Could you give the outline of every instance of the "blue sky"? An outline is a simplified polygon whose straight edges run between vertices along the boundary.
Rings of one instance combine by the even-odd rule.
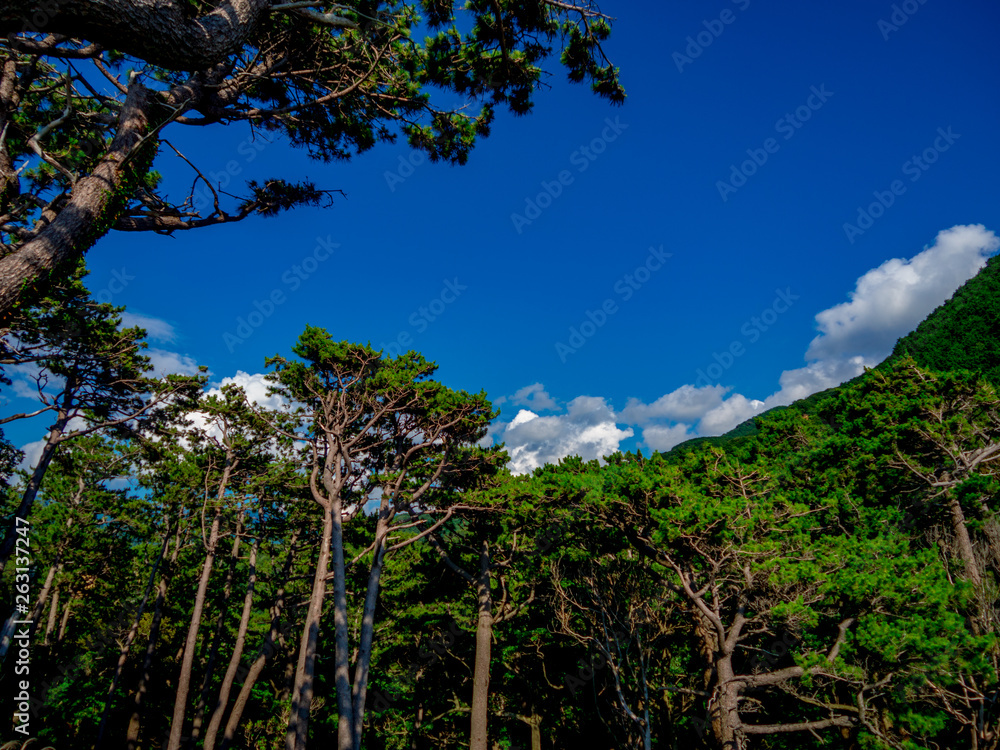
[[[577,451],[590,459],[615,449],[666,449],[688,436],[721,432],[766,407],[838,382],[882,358],[892,345],[996,253],[1000,222],[1000,97],[998,92],[1000,5],[983,1],[768,3],[758,0],[664,3],[605,0],[600,7],[616,18],[606,52],[621,69],[629,99],[614,108],[582,86],[568,84],[555,59],[532,114],[518,119],[503,112],[464,168],[429,163],[400,144],[381,146],[347,163],[319,164],[281,143],[254,142],[248,127],[171,127],[165,135],[190,158],[236,193],[245,180],[281,176],[347,192],[331,207],[174,235],[109,235],[89,252],[91,289],[148,321],[159,363],[179,370],[207,364],[215,381],[236,377],[256,389],[265,356],[287,353],[306,323],[327,328],[336,338],[415,348],[440,365],[439,378],[451,387],[486,391],[503,409],[492,436],[508,443],[519,471]],[[165,154],[157,164],[179,197],[191,175]],[[10,429],[19,445],[41,437],[44,424]],[[250,318],[277,289],[273,311]]]

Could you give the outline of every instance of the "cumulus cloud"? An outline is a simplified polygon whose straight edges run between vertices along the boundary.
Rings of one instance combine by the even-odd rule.
[[[43,440],[33,441],[21,446],[20,450],[23,452],[23,459],[18,463],[18,468],[29,473],[33,471],[41,456],[46,440],[42,439]]]
[[[138,326],[146,330],[148,340],[161,343],[172,343],[178,338],[173,326],[165,321],[160,319],[128,312],[124,312],[121,317],[123,326],[127,328]]]
[[[779,378],[780,390],[765,399],[764,405],[767,409],[777,406],[786,405],[823,390],[834,387],[861,374],[866,366],[871,367],[879,363],[884,357],[877,359],[868,359],[860,355],[856,355],[813,362],[803,368],[784,371]]]
[[[779,389],[762,401],[731,392],[723,386],[696,387],[686,384],[648,404],[631,398],[619,416],[621,422],[643,426],[643,442],[649,449],[664,451],[690,437],[720,435],[755,415],[776,406],[785,405],[850,380],[888,357],[897,339],[911,331],[936,308],[948,300],[960,286],[982,269],[988,258],[1000,248],[1000,238],[981,225],[959,225],[938,233],[934,243],[909,259],[891,259],[859,277],[848,301],[819,312],[815,317],[819,333],[807,347],[805,367],[784,371],[779,378]]]
[[[701,419],[698,425],[699,435],[719,435],[728,431],[762,411],[765,402],[754,399],[749,399],[741,394],[733,394],[717,407],[706,413]]]
[[[670,426],[652,425],[644,428],[642,432],[642,440],[649,448],[655,451],[665,452],[694,436],[689,432],[690,426],[682,423]]]
[[[617,426],[615,414],[603,398],[580,396],[569,402],[565,413],[551,416],[541,416],[527,409],[521,409],[512,421],[494,433],[496,438],[505,443],[510,459],[511,471],[518,474],[529,472],[546,463],[553,463],[564,457],[577,455],[586,460],[600,459],[617,451],[621,441],[633,436],[633,429],[621,429]]]
[[[820,333],[811,343],[806,354],[807,361],[860,356],[871,362],[881,361],[889,354],[897,339],[911,331],[932,311],[947,300],[961,285],[978,272],[1000,245],[1000,239],[981,225],[961,225],[939,232],[933,245],[909,259],[892,258],[859,278],[854,291],[849,294],[850,300],[823,311],[815,316]]]
[[[690,422],[698,419],[707,412],[719,406],[722,402],[727,389],[721,385],[698,387],[691,385],[685,385],[657,399],[650,404],[646,404],[635,398],[630,398],[619,416],[621,420],[631,424],[646,424],[655,419],[663,419],[680,422]]]
[[[536,383],[520,389],[509,399],[516,405],[525,407],[535,411],[550,411],[558,409],[558,405],[554,399],[547,393],[541,383]]]
[[[149,348],[144,354],[150,358],[153,369],[153,377],[162,377],[169,374],[188,375],[195,375],[199,373],[197,362],[189,356],[157,348]]]
[[[224,378],[213,388],[208,391],[208,395],[221,395],[221,388],[225,385],[234,384],[242,388],[246,394],[248,400],[252,403],[267,409],[284,409],[288,402],[280,396],[268,394],[267,389],[270,384],[266,379],[265,374],[260,373],[250,374],[241,370],[233,376]]]

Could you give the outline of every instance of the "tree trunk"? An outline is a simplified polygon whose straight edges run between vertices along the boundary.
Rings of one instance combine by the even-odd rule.
[[[40,621],[45,605],[53,591],[53,585],[56,577],[61,571],[63,566],[57,557],[56,562],[49,569],[41,590],[36,598],[35,604],[30,617],[32,624],[29,630],[29,640],[32,639]],[[49,619],[51,622],[52,615],[51,610]],[[46,646],[48,634],[46,631]]]
[[[488,750],[488,695],[490,672],[492,636],[492,603],[490,585],[490,558],[488,542],[483,541],[480,556],[480,574],[477,580],[478,614],[471,721],[470,750]]]
[[[737,730],[740,724],[739,713],[739,686],[734,680],[735,676],[732,666],[732,659],[731,654],[723,654],[716,662],[716,701],[711,713],[712,721],[721,750],[743,750],[743,744],[741,736]]]
[[[305,750],[310,709],[314,691],[315,661],[323,602],[326,592],[326,580],[330,564],[331,546],[336,547],[334,560],[335,594],[337,613],[335,624],[337,631],[336,684],[338,709],[346,698],[348,709],[346,716],[350,717],[350,684],[347,674],[347,659],[343,660],[343,677],[341,673],[341,660],[340,631],[342,626],[345,657],[347,636],[346,612],[341,623],[339,606],[342,600],[346,611],[346,588],[343,563],[343,543],[340,524],[340,510],[338,502],[334,509],[324,508],[323,530],[311,595],[301,638],[298,658],[293,687],[291,710],[286,737],[286,750]],[[350,724],[343,721],[345,713],[340,711],[340,750],[351,750],[350,743],[345,747],[342,740],[345,730],[350,741]]]
[[[256,561],[259,544],[259,539],[255,539],[251,549],[249,561],[249,579],[235,645],[231,658],[221,684],[218,698],[205,735],[204,750],[213,750],[217,734],[242,657],[246,637],[249,625],[256,582]]]
[[[16,544],[18,519],[26,520],[39,490],[48,467],[51,462],[62,439],[63,433],[69,421],[69,416],[64,412],[60,412],[59,418],[48,434],[46,441],[36,465],[22,495],[22,500],[14,516],[11,520],[4,540],[0,547],[0,574],[2,574]],[[0,289],[6,282],[3,271],[0,270]],[[0,316],[2,316],[2,307],[0,307]],[[5,259],[0,259],[1,266]]]
[[[136,79],[131,82],[119,119],[117,132],[107,154],[90,174],[78,180],[68,201],[52,222],[10,254],[0,259],[0,321],[8,320],[32,289],[37,289],[44,276],[63,264],[80,258],[98,238],[109,230],[131,195],[121,196],[123,191],[130,194],[145,175],[156,148],[154,139],[142,146],[154,152],[145,155],[146,164],[136,156],[145,135],[150,131],[154,98],[153,92]],[[134,30],[126,36],[134,36]]]
[[[49,4],[41,0],[6,0],[0,10],[0,32],[4,36],[10,33],[29,31],[58,34],[90,41],[135,56],[152,64],[174,70],[194,71],[211,68],[239,51],[249,39],[266,15],[265,11],[271,4],[270,0],[232,0],[208,6],[210,12],[197,16],[189,12],[189,6],[177,0],[62,0]]]
[[[152,589],[157,571],[166,553],[170,538],[171,532],[168,518],[168,524],[159,553],[151,569],[141,601],[129,632],[120,650],[120,654],[112,680],[105,697],[105,702],[99,726],[98,735],[94,746],[95,750],[101,746],[114,694],[119,680],[129,655],[131,646],[137,635],[146,604]],[[65,624],[69,609],[68,605],[58,638],[61,642],[65,629]]]
[[[49,613],[43,640],[43,645],[49,646],[52,634],[55,630],[58,613],[59,597],[59,589],[57,585],[52,592],[51,604],[49,608]]]
[[[241,508],[237,522],[235,537],[231,548],[229,564],[223,588],[223,595],[202,682],[198,706],[196,712],[188,745],[193,748],[201,734],[201,727],[203,723],[206,705],[209,698],[209,691],[228,613],[228,605],[232,590],[232,584],[238,562],[240,539],[243,527],[244,512]]]
[[[300,531],[296,529],[289,542],[289,550],[286,558],[281,585],[276,593],[269,632],[246,676],[241,689],[236,699],[224,732],[221,750],[227,750],[234,737],[250,694],[269,657],[276,651],[276,646],[281,634],[280,623],[285,604],[285,586],[292,570],[296,545]],[[205,750],[210,750],[207,736]],[[216,711],[224,711],[224,706],[220,706]]]
[[[982,587],[982,577],[965,520],[964,512],[958,499],[953,492],[949,492],[948,505],[952,523],[952,529],[955,536],[959,555],[964,564],[966,575],[979,592]]]
[[[141,731],[142,717],[145,706],[143,701],[151,678],[151,665],[154,657],[165,606],[166,598],[174,567],[177,561],[181,544],[181,524],[179,519],[175,537],[175,544],[167,569],[161,577],[158,587],[148,642],[139,683],[133,701],[133,708],[127,732],[127,750],[137,750]]]
[[[63,608],[63,612],[56,638],[56,643],[58,644],[63,642],[70,614],[75,598],[71,595]]]
[[[385,552],[385,540],[388,534],[390,517],[388,498],[384,494],[375,533],[375,549],[369,577],[360,630],[358,653],[355,666],[355,681],[352,695],[353,705],[352,729],[353,733],[353,750],[360,750],[362,734],[365,703],[373,640],[375,611],[377,604],[381,573],[383,568]]]
[[[218,542],[222,513],[221,498],[218,498],[206,546],[206,555],[195,597],[193,610],[183,651],[181,669],[178,679],[175,701],[167,746],[167,750],[180,750],[188,694],[190,689],[191,676],[194,658],[197,646],[197,638]],[[223,487],[227,484],[229,468],[228,465],[222,480]]]

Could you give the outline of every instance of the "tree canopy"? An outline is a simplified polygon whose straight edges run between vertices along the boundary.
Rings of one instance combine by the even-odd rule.
[[[338,190],[280,176],[247,183],[242,196],[231,200],[167,139],[175,128],[244,123],[256,130],[281,134],[319,161],[343,160],[401,136],[432,159],[464,164],[477,139],[488,135],[498,106],[525,115],[543,81],[545,60],[557,53],[571,81],[589,83],[595,94],[620,104],[625,96],[618,72],[602,51],[612,20],[592,2],[485,0],[481,2],[370,0],[340,4],[262,0],[30,0],[19,0],[0,7],[0,281],[0,315],[8,320],[17,307],[69,272],[94,242],[110,230],[168,233],[274,214],[301,205],[329,204]],[[190,171],[191,191],[185,198],[172,200],[159,189],[158,160],[171,159]],[[454,105],[454,94],[472,99],[476,108]],[[197,192],[208,190],[211,200],[198,201]]]

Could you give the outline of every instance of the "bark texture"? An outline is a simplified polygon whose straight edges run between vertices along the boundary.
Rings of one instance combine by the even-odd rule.
[[[116,215],[125,205],[122,193],[136,173],[145,173],[145,168],[132,162],[144,138],[150,132],[154,102],[154,93],[135,80],[131,84],[120,115],[117,133],[108,152],[92,173],[77,181],[66,204],[52,221],[12,253],[0,259],[0,318],[8,319],[28,288],[66,262],[81,256],[83,252],[110,228]]]
[[[229,0],[205,15],[194,17],[180,0],[7,0],[0,10],[0,32],[6,34],[24,32],[44,32],[82,39],[135,56],[155,65],[174,70],[195,71],[212,67],[240,50],[252,36],[270,4],[270,0]]]

